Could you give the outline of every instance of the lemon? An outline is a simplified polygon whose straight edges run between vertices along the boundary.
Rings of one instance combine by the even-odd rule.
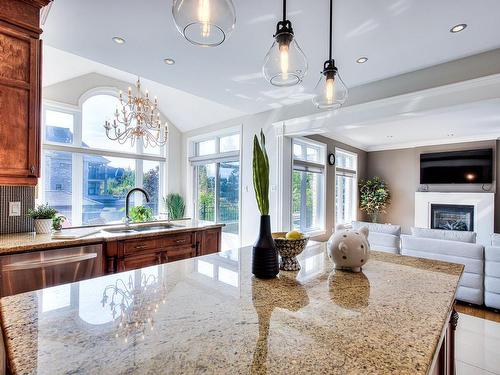
[[[286,234],[286,239],[293,240],[300,239],[304,236],[299,231],[293,230]]]

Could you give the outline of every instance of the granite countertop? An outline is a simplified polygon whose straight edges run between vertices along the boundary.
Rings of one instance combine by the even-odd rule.
[[[278,279],[256,280],[251,274],[251,248],[245,248],[107,276],[0,299],[1,322],[10,368],[14,374],[210,374],[384,374],[426,374],[430,369],[443,329],[447,324],[463,266],[442,262],[374,252],[361,273],[335,271],[325,252],[324,244],[316,244],[307,248],[299,258],[302,268],[300,272],[281,272]]]
[[[0,255],[4,255],[62,247],[79,246],[87,244],[93,244],[101,242],[112,241],[124,239],[147,238],[159,234],[173,234],[196,230],[200,230],[221,227],[225,224],[215,224],[210,222],[193,220],[179,220],[170,222],[175,226],[170,228],[151,231],[128,233],[112,233],[103,231],[83,237],[72,239],[55,239],[49,234],[36,234],[33,232],[0,235]],[[98,229],[110,229],[122,227],[124,225],[111,226],[95,227]],[[166,223],[163,221],[144,223],[143,225],[152,225]]]

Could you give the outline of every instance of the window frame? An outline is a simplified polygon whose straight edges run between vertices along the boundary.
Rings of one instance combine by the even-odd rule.
[[[216,179],[215,193],[214,216],[216,222],[219,216],[217,200],[219,199],[219,171],[221,162],[238,162],[240,169],[238,187],[239,185],[238,196],[238,210],[239,220],[238,227],[239,245],[241,245],[242,237],[242,181],[243,169],[241,157],[242,155],[242,139],[243,135],[242,126],[237,126],[224,129],[214,132],[192,137],[187,140],[187,144],[189,153],[188,160],[188,166],[191,170],[188,176],[188,195],[191,201],[190,210],[194,219],[198,220],[199,207],[198,206],[198,182],[197,167],[201,165],[211,164],[215,164],[216,169],[215,173]],[[216,152],[220,150],[220,138],[229,136],[239,134],[238,150],[225,152]],[[199,156],[198,145],[202,142],[215,139],[215,149],[216,153]]]
[[[119,89],[112,87],[98,87],[89,90],[80,96],[77,106],[46,99],[42,100],[42,137],[41,152],[43,161],[45,151],[67,152],[72,154],[72,212],[71,219],[72,227],[83,226],[83,199],[84,195],[83,186],[84,181],[83,174],[83,159],[85,155],[94,155],[130,159],[135,161],[135,187],[143,187],[143,161],[159,162],[158,213],[161,209],[161,198],[166,195],[167,155],[167,145],[161,147],[158,155],[145,153],[142,142],[136,142],[135,152],[112,151],[100,148],[82,147],[82,136],[83,104],[92,97],[100,95],[108,95],[119,99]],[[48,141],[46,137],[46,113],[49,110],[73,115],[73,144],[66,144]],[[45,203],[45,179],[47,175],[44,162],[41,162],[41,176],[39,180],[40,187],[38,202]],[[135,197],[136,204],[142,204],[142,194]],[[107,136],[103,128],[103,137]]]
[[[337,197],[337,176],[352,177],[354,180],[354,190],[352,206],[352,214],[351,212],[352,221],[356,221],[358,213],[358,201],[359,201],[357,185],[358,185],[359,158],[357,153],[349,151],[340,147],[335,147],[335,156],[338,161],[338,152],[346,154],[350,156],[354,157],[355,163],[354,162],[355,168],[353,169],[341,167],[338,167],[336,162],[335,169],[335,182],[334,197],[335,207],[334,211],[335,219],[335,225],[340,224],[352,224],[348,223],[339,222],[337,215],[337,208],[338,204]]]
[[[312,237],[318,236],[326,234],[326,210],[327,170],[326,166],[327,162],[327,145],[323,143],[302,137],[292,137],[291,142],[291,164],[292,170],[290,182],[290,190],[293,191],[293,171],[309,171],[315,173],[321,174],[322,178],[321,206],[320,207],[321,216],[318,221],[322,224],[320,228],[312,228],[304,233]],[[308,161],[307,158],[307,146],[313,147],[319,149],[319,161]],[[300,144],[306,151],[301,153],[306,156],[305,158],[295,156],[294,151],[295,144]],[[291,192],[290,197],[290,228],[293,229],[293,195]],[[299,170],[294,167],[299,166],[301,169]],[[314,172],[319,170],[321,172]]]

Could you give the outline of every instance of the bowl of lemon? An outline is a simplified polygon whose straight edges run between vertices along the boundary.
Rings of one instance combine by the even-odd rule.
[[[300,270],[300,265],[296,257],[304,250],[308,242],[309,238],[298,231],[294,230],[289,232],[276,232],[272,234],[276,247],[281,258],[279,268],[285,271],[296,271]]]

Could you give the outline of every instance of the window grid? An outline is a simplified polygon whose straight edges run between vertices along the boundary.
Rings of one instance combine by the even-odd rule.
[[[158,155],[148,154],[143,150],[141,142],[137,142],[132,150],[120,151],[87,147],[82,140],[82,107],[85,101],[97,95],[110,95],[109,91],[105,93],[94,91],[92,95],[86,97],[79,107],[51,102],[44,102],[43,112],[42,149],[44,160],[47,153],[69,154],[71,162],[65,161],[66,165],[70,165],[71,172],[66,181],[65,194],[71,194],[71,208],[69,212],[68,222],[73,226],[100,224],[116,221],[125,215],[121,210],[124,205],[124,191],[117,196],[111,195],[107,198],[107,202],[95,202],[96,198],[104,200],[100,195],[109,185],[109,178],[102,181],[89,181],[88,174],[97,173],[95,167],[89,165],[87,177],[84,178],[85,159],[100,159],[105,163],[111,159],[118,160],[130,160],[133,167],[130,172],[120,171],[121,167],[113,167],[116,173],[125,173],[133,175],[134,186],[144,187],[144,163],[154,163],[154,170],[148,171],[148,178],[152,180],[149,185],[158,187],[153,193],[154,202],[151,206],[156,216],[160,211],[161,197],[165,195],[166,151],[164,146],[160,148]],[[73,115],[72,143],[61,143],[47,137],[48,126],[46,123],[47,111]],[[49,190],[51,175],[57,173],[56,169],[42,171],[40,201],[48,202],[53,194],[50,190],[45,191],[48,186]],[[101,203],[101,209],[95,210],[100,212],[108,210],[109,201],[115,206],[113,214],[105,212],[93,221],[84,219],[84,210],[86,203],[95,204],[98,208]],[[136,194],[134,198],[134,204],[142,204],[142,195]],[[62,200],[53,197],[53,201],[49,203],[57,208],[57,204]],[[42,169],[47,169],[50,165],[44,161]],[[63,184],[58,184],[58,190],[63,190]],[[107,137],[103,127],[102,137]],[[57,132],[59,129],[50,129]]]
[[[335,149],[336,160],[335,196],[335,224],[348,224],[357,219],[357,203],[358,199],[357,178],[358,161],[357,154],[338,148]]]

